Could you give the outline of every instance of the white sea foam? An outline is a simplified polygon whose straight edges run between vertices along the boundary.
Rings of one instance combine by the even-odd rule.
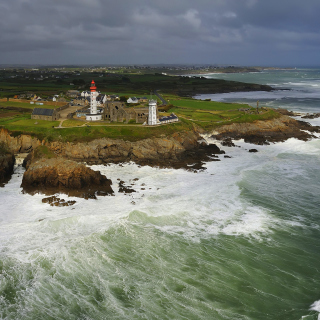
[[[319,301],[315,301],[310,307],[310,310],[319,312],[318,319],[319,320],[320,320],[320,300],[317,300]]]

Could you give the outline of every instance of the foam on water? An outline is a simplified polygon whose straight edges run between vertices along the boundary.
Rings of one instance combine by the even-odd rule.
[[[231,158],[220,157],[221,161],[207,163],[205,172],[194,173],[180,170],[141,167],[132,163],[120,165],[92,166],[93,170],[99,170],[113,181],[114,196],[100,197],[96,200],[73,199],[77,203],[70,207],[53,207],[41,202],[44,196],[39,194],[33,196],[21,193],[22,167],[17,167],[12,179],[0,192],[1,209],[0,214],[0,320],[63,319],[247,319],[317,319],[320,311],[319,300],[309,305],[319,297],[320,284],[319,259],[320,227],[319,213],[320,173],[319,169],[320,151],[319,139],[306,142],[290,139],[286,142],[264,146],[258,146],[236,141],[239,148],[222,147]],[[119,178],[136,191],[130,194],[118,193]],[[257,149],[259,153],[248,153],[251,148]],[[312,119],[311,123],[317,123],[320,119]],[[63,194],[58,197],[68,199]]]

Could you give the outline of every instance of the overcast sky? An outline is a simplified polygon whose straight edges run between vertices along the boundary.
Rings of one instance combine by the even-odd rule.
[[[0,4],[0,64],[10,63],[37,64],[151,64],[155,63],[259,65],[290,66],[320,66],[320,0],[150,0],[2,0]]]

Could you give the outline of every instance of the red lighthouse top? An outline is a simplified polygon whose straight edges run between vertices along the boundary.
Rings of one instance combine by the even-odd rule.
[[[95,92],[96,90],[96,86],[94,80],[92,80],[90,90],[92,91],[90,92]]]

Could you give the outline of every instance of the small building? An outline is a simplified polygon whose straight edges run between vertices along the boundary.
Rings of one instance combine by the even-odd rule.
[[[96,99],[97,103],[97,106],[102,106],[107,100],[107,96],[104,94],[99,94]]]
[[[32,113],[31,115],[31,119],[43,120],[52,121],[58,120],[60,116],[59,113],[57,113],[55,109],[38,108],[34,108]]]
[[[77,97],[80,93],[78,90],[68,90],[66,94],[68,97],[73,98]]]
[[[159,120],[160,124],[165,124],[169,123],[178,122],[179,120],[179,118],[173,113],[170,114],[172,115],[161,117]]]
[[[73,101],[73,105],[81,106],[85,106],[89,105],[90,101],[90,98],[88,97],[83,97],[80,96],[76,97]]]
[[[138,98],[134,97],[131,98],[130,96],[127,101],[127,103],[136,104],[140,103],[139,102]]]

